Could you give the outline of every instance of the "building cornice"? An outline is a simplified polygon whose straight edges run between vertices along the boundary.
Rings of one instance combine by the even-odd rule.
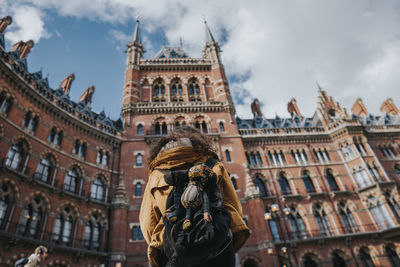
[[[206,112],[230,112],[234,107],[228,102],[207,101],[209,102],[167,102],[135,103],[130,103],[122,105],[122,111],[121,113],[123,117],[131,115],[142,114],[152,114],[175,113],[183,113]]]

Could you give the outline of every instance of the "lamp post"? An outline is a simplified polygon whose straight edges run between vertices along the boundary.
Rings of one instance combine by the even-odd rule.
[[[285,235],[282,230],[282,227],[280,221],[280,216],[279,212],[280,208],[278,204],[272,204],[270,208],[271,212],[266,212],[264,215],[264,219],[269,221],[275,218],[277,219],[278,224],[279,232],[282,233],[283,242],[284,246],[281,249],[282,253],[288,256],[289,266],[292,267],[292,263],[290,255],[287,250],[287,243]],[[285,208],[284,207],[283,212],[286,216],[290,214],[290,210],[289,208]],[[285,223],[286,231],[287,233],[288,231],[286,224]],[[270,255],[272,255],[272,251]],[[279,257],[278,260],[279,262]]]

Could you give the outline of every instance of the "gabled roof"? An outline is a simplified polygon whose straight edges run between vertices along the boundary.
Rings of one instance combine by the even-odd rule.
[[[188,56],[182,47],[169,47],[163,46],[161,50],[156,54],[155,58],[188,58]]]

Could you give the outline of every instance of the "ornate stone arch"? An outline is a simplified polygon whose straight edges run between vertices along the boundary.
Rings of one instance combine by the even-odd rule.
[[[65,208],[69,207],[72,209],[70,213],[72,216],[74,221],[77,223],[81,216],[80,213],[79,208],[76,203],[74,203],[70,201],[65,201],[67,202],[64,202],[60,205],[57,207],[56,212],[56,217],[60,214],[64,213],[65,215]]]
[[[105,185],[109,183],[109,174],[108,176],[105,172],[101,171],[98,171],[94,173],[90,179],[90,182],[93,182],[96,178],[100,178]]]
[[[164,115],[155,115],[157,116],[153,116],[150,121],[151,125],[157,124],[156,123],[156,122],[163,123],[161,122],[166,122],[166,124],[170,124],[170,120],[171,120],[170,118]]]
[[[12,139],[12,143],[14,144],[18,144],[19,142],[23,142],[23,145],[26,150],[27,153],[32,153],[32,142],[29,140],[23,135],[18,135],[20,136],[17,136]]]
[[[306,249],[300,253],[301,264],[303,262],[306,255],[314,255],[316,260],[317,260],[317,264],[323,261],[324,257],[322,257],[322,255],[316,251],[311,249]]]
[[[73,168],[77,168],[80,173],[81,177],[85,177],[85,170],[79,162],[74,162],[67,168],[66,169],[66,173],[67,175],[68,171],[72,170]]]
[[[43,151],[40,155],[40,160],[45,158],[46,157],[50,155],[52,158],[54,166],[59,166],[59,160],[57,154],[55,153],[51,150],[45,150],[47,151]]]
[[[4,184],[10,184],[12,192],[9,194],[13,194],[14,201],[16,201],[20,199],[20,190],[18,186],[14,180],[7,177],[5,177],[0,179],[0,186]]]
[[[171,123],[176,123],[177,121],[181,122],[182,120],[179,120],[179,118],[184,118],[183,121],[185,121],[187,123],[188,123],[192,120],[191,119],[187,114],[181,113],[180,113],[173,115],[170,119]]]
[[[51,209],[51,204],[49,197],[44,193],[37,190],[37,191],[32,192],[27,196],[25,198],[23,201],[23,202],[25,206],[30,204],[34,202],[33,200],[37,197],[39,196],[40,197],[44,200],[44,203],[41,203],[40,206],[42,206],[46,209],[44,210],[50,211]]]
[[[207,124],[211,123],[211,119],[207,114],[203,113],[197,113],[193,115],[192,116],[190,122],[190,123],[194,124],[194,123],[199,120],[197,119],[203,118],[203,119]]]
[[[89,221],[92,220],[92,215],[98,214],[99,215],[98,222],[100,222],[101,226],[107,228],[108,226],[108,222],[107,217],[102,210],[98,209],[92,209],[84,216],[83,221],[84,219],[84,224]]]

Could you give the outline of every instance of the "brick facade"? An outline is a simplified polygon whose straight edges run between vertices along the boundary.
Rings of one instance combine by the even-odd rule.
[[[36,245],[45,244],[51,253],[45,266],[114,266],[120,262],[124,266],[147,266],[146,252],[147,248],[140,231],[138,216],[143,193],[147,182],[147,145],[153,140],[184,124],[199,128],[211,138],[223,163],[229,172],[243,206],[244,217],[252,233],[250,239],[237,255],[240,266],[373,266],[391,266],[398,266],[400,213],[398,187],[400,179],[400,119],[397,108],[390,98],[382,106],[383,115],[375,116],[368,113],[360,98],[356,100],[351,114],[323,90],[319,89],[318,106],[313,117],[308,118],[301,115],[294,98],[288,104],[289,118],[264,118],[257,100],[251,105],[254,119],[241,119],[235,116],[235,110],[224,68],[219,55],[220,49],[206,23],[206,42],[203,57],[191,58],[179,47],[163,47],[153,59],[142,58],[143,49],[138,21],[131,41],[127,47],[127,60],[121,116],[122,120],[113,121],[103,114],[92,111],[90,94],[80,102],[71,101],[68,94],[75,75],[68,76],[56,90],[49,88],[47,80],[39,73],[29,73],[26,67],[28,54],[34,42],[21,43],[9,52],[4,49],[4,32],[11,19],[3,17],[0,21],[0,189],[0,266],[11,266],[15,260],[32,252]]]

